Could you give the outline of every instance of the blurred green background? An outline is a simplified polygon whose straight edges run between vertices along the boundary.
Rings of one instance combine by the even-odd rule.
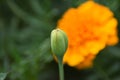
[[[51,30],[55,28],[58,20],[68,8],[72,7],[76,7],[86,1],[87,0],[0,0],[0,72],[8,72],[8,74],[6,80],[59,80],[59,73],[57,64],[53,59],[52,54],[51,56],[50,42],[49,37],[50,39],[50,34]],[[77,68],[70,67],[66,65],[64,66],[65,70],[65,80],[120,80],[120,44],[119,42],[116,46],[112,47],[107,47],[103,50],[98,55],[95,60],[93,68],[89,69],[81,70],[75,69]],[[120,28],[120,0],[95,0],[95,1],[108,7],[114,12],[115,16],[118,20],[119,24],[118,25],[118,31],[119,35],[117,36],[120,36],[120,32],[119,34]]]

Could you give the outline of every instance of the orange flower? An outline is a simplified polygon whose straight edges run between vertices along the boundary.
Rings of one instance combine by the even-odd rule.
[[[71,66],[75,66],[79,68],[84,68],[92,66],[92,63],[94,59],[100,50],[102,50],[107,45],[113,45],[117,43],[118,42],[117,31],[117,20],[113,17],[113,13],[108,8],[104,6],[94,2],[95,1],[88,1],[84,3],[77,8],[71,8],[66,11],[62,18],[58,22],[58,28],[59,28],[65,31],[68,37],[69,43],[68,49],[64,56],[64,60],[63,58],[64,63],[66,63]]]

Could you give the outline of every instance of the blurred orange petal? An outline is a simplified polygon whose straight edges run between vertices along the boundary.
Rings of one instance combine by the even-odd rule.
[[[117,31],[117,21],[115,17],[114,19],[114,15],[112,11],[108,8],[104,6],[94,2],[95,1],[88,1],[84,3],[76,8],[71,8],[67,10],[63,16],[58,22],[57,26],[64,31],[65,31],[68,37],[69,43],[68,49],[65,54],[63,59],[64,63],[66,63],[71,66],[76,66],[80,68],[88,67],[91,66],[93,61],[95,57],[99,52],[100,50],[104,49],[106,45],[114,45],[118,42]]]

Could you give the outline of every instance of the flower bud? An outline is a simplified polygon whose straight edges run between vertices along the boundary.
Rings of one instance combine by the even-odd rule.
[[[64,34],[66,33],[59,29],[54,29],[51,33],[51,47],[53,54],[56,54],[54,55],[58,58],[63,58],[64,54],[65,53],[68,46],[68,39],[66,34]]]

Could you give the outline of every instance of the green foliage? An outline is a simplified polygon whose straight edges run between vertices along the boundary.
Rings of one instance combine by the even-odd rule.
[[[56,24],[58,20],[67,9],[71,7],[76,7],[80,4],[86,1],[87,0],[0,0],[0,72],[4,72],[9,72],[9,75],[7,75],[7,80],[58,80],[58,70],[57,63],[53,61],[53,58],[51,54],[50,45],[50,41],[49,36],[50,38],[50,33],[56,26]],[[120,80],[120,44],[119,42],[116,46],[112,47],[108,47],[106,48],[102,51],[100,53],[97,57],[94,63],[94,67],[92,69],[82,70],[77,70],[74,68],[65,65],[65,80]],[[120,0],[94,0],[97,2],[104,5],[108,6],[115,14],[115,16],[118,20],[118,33],[120,30],[120,24],[119,26],[120,20],[120,14],[119,16],[120,10],[120,4],[119,6]],[[1,73],[0,76],[3,75],[3,77],[5,76]],[[120,34],[119,32],[119,36],[120,38]]]
[[[0,80],[4,80],[7,74],[8,73],[0,73]]]

